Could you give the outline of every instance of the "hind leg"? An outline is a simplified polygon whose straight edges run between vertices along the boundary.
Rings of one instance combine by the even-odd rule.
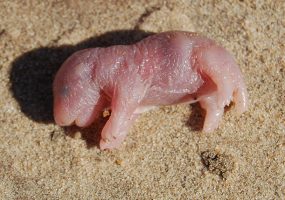
[[[206,49],[202,49],[198,57],[199,67],[201,74],[207,76],[213,81],[216,86],[218,107],[222,108],[226,105],[229,105],[233,98],[233,94],[235,87],[236,81],[234,76],[240,75],[236,72],[238,68],[234,61],[227,51],[221,47],[213,46]]]
[[[223,115],[224,109],[223,107],[219,107],[218,104],[217,94],[215,93],[210,96],[204,97],[203,98],[199,100],[199,102],[202,108],[206,110],[206,114],[204,123],[203,127],[203,131],[206,132],[211,132],[215,130],[218,126],[219,122],[221,119]]]
[[[229,105],[232,100],[235,102],[237,110],[240,113],[244,112],[247,108],[247,96],[245,84],[244,84],[240,70],[236,63],[232,57],[224,48],[217,46],[212,46],[206,49],[202,49],[198,57],[198,67],[200,71],[202,76],[204,76],[205,80],[204,88],[201,88],[199,101],[201,105],[206,111],[206,115],[204,124],[203,131],[210,132],[217,128],[224,111],[224,106]]]

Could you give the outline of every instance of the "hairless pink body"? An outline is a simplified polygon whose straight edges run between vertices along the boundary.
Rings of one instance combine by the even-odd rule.
[[[54,115],[56,123],[62,126],[68,126],[75,122],[76,125],[83,127],[90,125],[102,112],[106,108],[111,108],[112,113],[102,131],[100,145],[100,149],[109,149],[116,148],[121,144],[138,115],[143,112],[161,105],[169,105],[181,103],[190,103],[199,102],[202,108],[206,110],[206,114],[203,131],[210,132],[216,129],[224,111],[224,107],[234,100],[238,112],[242,114],[247,108],[247,91],[239,68],[233,58],[225,49],[209,39],[194,33],[175,31],[152,35],[133,45],[120,45],[103,48],[92,48],[79,51],[67,59],[56,75],[54,82]]]

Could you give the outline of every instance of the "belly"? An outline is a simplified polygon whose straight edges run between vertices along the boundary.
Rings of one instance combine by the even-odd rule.
[[[141,104],[143,106],[159,106],[172,105],[180,103],[183,103],[194,102],[196,98],[194,94],[188,93],[187,91],[183,92],[175,93],[176,92],[162,91],[150,89],[152,90],[148,91],[146,95]]]

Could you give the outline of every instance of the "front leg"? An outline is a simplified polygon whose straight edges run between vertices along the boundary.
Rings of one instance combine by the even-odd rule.
[[[125,138],[128,132],[132,125],[139,115],[135,113],[136,109],[140,106],[140,103],[144,97],[145,94],[148,87],[148,85],[143,82],[139,77],[132,77],[125,80],[122,84],[122,80],[118,82],[115,87],[114,92],[112,99],[111,108],[112,112],[110,117],[103,129],[101,135],[102,137],[100,143],[100,149],[109,149],[118,148]]]
[[[139,115],[134,113],[130,114],[126,111],[120,111],[115,109],[111,109],[113,110],[111,115],[109,119],[105,125],[102,131],[100,143],[100,149],[104,150],[105,149],[109,149],[118,148],[120,145],[124,140],[127,135],[128,132],[132,125],[135,121]]]

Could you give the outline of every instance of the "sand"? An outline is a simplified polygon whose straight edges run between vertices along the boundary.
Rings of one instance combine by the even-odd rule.
[[[285,51],[285,1],[198,1],[122,1],[78,1],[74,0],[58,1],[35,1],[0,1],[0,172],[0,199],[238,199],[284,199],[285,193]],[[182,105],[165,107],[145,113],[137,121],[119,150],[109,151],[99,151],[98,146],[98,134],[102,125],[107,120],[101,119],[91,127],[84,130],[74,127],[64,129],[54,124],[52,113],[52,97],[51,86],[54,75],[63,61],[74,51],[89,47],[131,43],[141,39],[151,32],[159,32],[168,30],[183,30],[199,32],[216,40],[232,52],[241,68],[248,88],[250,101],[249,111],[237,117],[233,105],[228,109],[218,129],[212,134],[200,132],[204,114],[199,105]]]

